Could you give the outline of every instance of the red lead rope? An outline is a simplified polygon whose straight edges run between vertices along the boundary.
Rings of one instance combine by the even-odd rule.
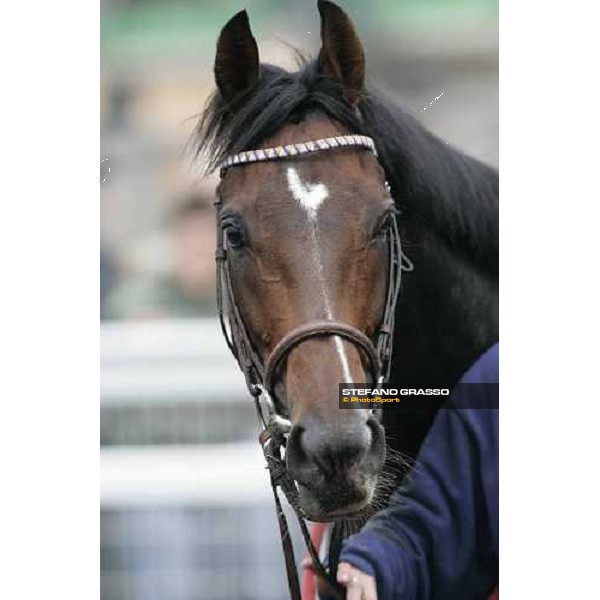
[[[318,600],[318,595],[317,575],[314,570],[305,566],[302,573],[301,588],[301,596],[302,600]],[[320,552],[329,523],[313,523],[310,528],[310,536],[315,548]],[[311,564],[310,556],[307,551],[303,564]]]

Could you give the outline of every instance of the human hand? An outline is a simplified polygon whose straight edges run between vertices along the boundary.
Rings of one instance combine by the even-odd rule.
[[[377,600],[377,595],[375,578],[365,573],[348,563],[343,562],[339,564],[337,574],[337,582],[347,588],[346,600]]]

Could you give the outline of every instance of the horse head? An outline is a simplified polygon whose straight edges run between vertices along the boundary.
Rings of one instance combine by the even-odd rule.
[[[217,91],[200,125],[216,155],[229,156],[256,149],[263,153],[224,170],[218,191],[220,205],[218,226],[226,255],[228,285],[253,351],[266,364],[276,349],[292,335],[269,377],[278,412],[291,422],[285,455],[288,471],[298,484],[302,509],[312,520],[330,520],[360,513],[373,499],[386,454],[383,429],[372,409],[339,410],[338,383],[373,382],[376,370],[368,351],[370,340],[376,341],[390,294],[390,231],[395,225],[394,205],[382,166],[368,146],[348,142],[350,135],[361,134],[357,106],[364,91],[365,60],[362,45],[348,16],[332,2],[319,1],[322,46],[318,58],[298,75],[261,63],[245,10],[237,14],[225,25],[219,37],[214,69]],[[322,152],[301,151],[316,140],[335,140]],[[295,336],[298,331],[312,331],[315,335]],[[271,161],[265,154],[265,149],[274,149]],[[327,323],[340,325],[328,332]]]

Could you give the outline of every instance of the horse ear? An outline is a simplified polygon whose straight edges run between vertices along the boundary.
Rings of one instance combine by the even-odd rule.
[[[217,44],[217,50],[214,67],[215,80],[218,88],[225,100],[229,102],[252,87],[258,81],[259,71],[259,58],[257,45],[251,31],[247,13],[244,9],[230,19],[221,32]]]
[[[328,76],[337,78],[343,82],[348,98],[354,105],[358,100],[364,86],[365,68],[365,60],[363,48],[352,22],[345,12],[335,4],[327,0],[318,0],[318,8],[321,18],[321,33],[322,47],[320,51],[318,60],[320,72]]]

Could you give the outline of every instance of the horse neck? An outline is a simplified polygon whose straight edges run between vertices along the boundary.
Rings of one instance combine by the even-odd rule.
[[[404,274],[400,298],[396,310],[394,353],[391,378],[394,383],[452,387],[475,360],[498,339],[498,282],[458,253],[452,251],[436,233],[418,223],[408,223],[403,236],[412,243],[405,243],[405,252],[414,264],[414,271]]]
[[[423,172],[403,178],[405,187],[400,207],[403,211],[400,223],[404,251],[414,265],[414,271],[403,274],[400,297],[396,307],[393,358],[390,381],[401,386],[452,387],[478,357],[498,339],[497,218],[497,175],[490,169],[465,156],[439,155],[444,166],[436,165],[432,178]],[[390,446],[408,456],[415,457],[435,415],[435,408],[409,413],[391,409],[383,413]],[[442,190],[441,183],[435,180],[436,173],[443,172],[452,164],[459,168],[451,184]],[[479,211],[479,217],[466,222],[461,216],[471,217]],[[477,231],[468,230],[478,224],[481,229]]]
[[[400,227],[405,252],[414,265],[414,270],[403,277],[401,296],[396,308],[396,320],[393,374],[398,383],[420,383],[432,385],[453,385],[478,356],[498,339],[498,176],[495,170],[453,149],[416,124],[417,129],[411,137],[413,143],[394,161],[393,174],[396,202],[402,212]]]

